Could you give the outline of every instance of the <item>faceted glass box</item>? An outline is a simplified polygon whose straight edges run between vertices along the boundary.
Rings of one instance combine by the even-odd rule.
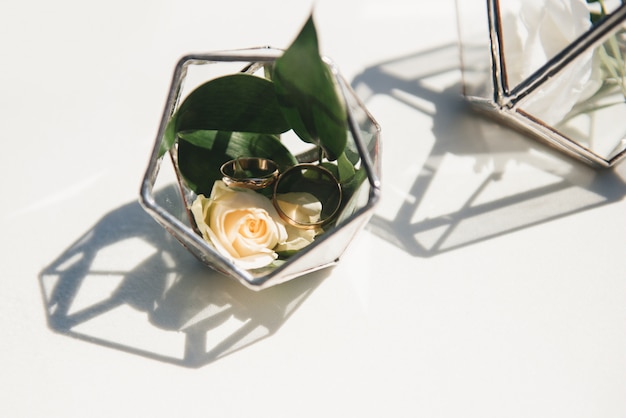
[[[618,0],[457,0],[457,13],[460,41],[464,95],[475,108],[495,118],[553,146],[565,153],[596,167],[612,167],[626,156],[626,31],[626,4]]]
[[[369,220],[380,195],[380,157],[379,153],[380,127],[360,101],[331,60],[323,59],[330,70],[345,102],[347,110],[348,146],[358,153],[359,161],[355,168],[364,170],[367,175],[338,215],[333,225],[310,244],[277,266],[253,270],[242,269],[220,254],[197,232],[189,209],[195,198],[194,192],[185,184],[177,165],[176,144],[165,156],[159,157],[159,150],[168,120],[187,95],[199,85],[216,77],[241,72],[263,76],[264,67],[278,58],[283,51],[270,48],[255,48],[185,56],[176,65],[171,86],[158,132],[141,186],[140,202],[146,211],[187,249],[207,266],[239,281],[251,289],[260,290],[335,264],[353,239]],[[281,136],[281,140],[300,162],[310,162],[311,147],[288,132]],[[158,192],[162,190],[170,189],[173,184],[180,192],[176,194]]]

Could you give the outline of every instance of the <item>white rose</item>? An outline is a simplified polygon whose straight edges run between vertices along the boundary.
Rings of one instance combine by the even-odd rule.
[[[502,0],[500,4],[503,22],[504,52],[508,82],[511,88],[527,78],[591,27],[589,10],[585,0]],[[579,102],[589,98],[600,86],[599,65],[594,58],[594,53],[588,52],[560,72],[555,78],[535,91],[520,107],[549,124],[557,124]]]
[[[285,224],[280,218],[270,199],[251,190],[229,188],[221,180],[215,182],[210,197],[199,195],[191,206],[191,212],[204,239],[212,243],[219,253],[232,260],[235,264],[244,269],[254,269],[267,266],[277,259],[277,251],[298,250],[312,242],[317,231],[298,229]],[[302,210],[309,210],[310,206]]]

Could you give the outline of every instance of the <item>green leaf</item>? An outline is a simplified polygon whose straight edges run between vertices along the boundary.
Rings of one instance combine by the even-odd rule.
[[[320,165],[329,170],[342,185],[350,182],[356,173],[355,167],[348,158],[344,152],[338,157],[336,162],[322,162]]]
[[[160,148],[158,156],[160,157],[166,153],[170,149],[174,143],[176,138],[175,122],[175,118],[170,118],[166,126],[163,138],[161,142]]]
[[[343,153],[338,157],[337,162],[338,167],[339,179],[340,183],[345,183],[351,180],[355,173],[355,169],[353,165],[347,157],[345,153]]]
[[[334,78],[329,68],[323,61],[320,56],[317,36],[312,16],[311,16],[293,43],[276,62],[272,76],[283,115],[297,135],[303,140],[317,145],[323,148],[329,160],[334,160],[343,153],[347,140],[347,134],[346,109],[337,89]]]
[[[222,178],[220,171],[221,165],[232,159],[244,157],[258,157],[272,159],[279,167],[281,171],[297,163],[296,159],[280,141],[278,137],[273,135],[242,132],[233,132],[206,130],[200,130],[179,133],[178,148],[178,166],[189,187],[198,194],[209,195],[215,181]]]
[[[175,115],[175,131],[204,130],[251,132],[266,134],[279,134],[291,129],[282,114],[272,82],[263,78],[248,74],[238,73],[210,80],[197,88],[185,99]]]

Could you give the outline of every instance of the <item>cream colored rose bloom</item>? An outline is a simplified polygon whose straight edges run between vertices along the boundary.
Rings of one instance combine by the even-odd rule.
[[[527,78],[591,27],[589,10],[585,0],[500,0],[500,6],[503,22],[504,50],[507,78],[511,89]],[[528,112],[550,124],[557,124],[572,109],[575,104],[588,98],[600,87],[599,63],[595,61],[593,53],[589,52],[583,55],[560,73],[551,81],[534,92],[521,107]]]
[[[277,259],[277,251],[299,250],[313,241],[316,231],[298,229],[285,224],[280,218],[270,199],[254,191],[228,188],[221,180],[214,183],[210,198],[200,194],[191,206],[191,212],[204,239],[212,243],[218,252],[231,260],[238,266],[244,269],[254,269],[267,266]]]

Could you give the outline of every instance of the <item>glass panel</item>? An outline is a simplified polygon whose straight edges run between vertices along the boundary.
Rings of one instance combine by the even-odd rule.
[[[626,27],[622,24],[605,38],[604,42],[592,50],[581,54],[566,67],[520,103],[520,108],[542,122],[553,127],[562,134],[607,160],[611,159],[625,149],[626,135],[626,127],[617,121],[626,120],[626,82],[625,75],[626,69],[624,59],[626,55]]]
[[[363,105],[356,96],[353,90],[346,86],[346,93],[345,97],[348,108],[356,124],[359,136],[365,151],[370,160],[376,176],[380,176],[379,145],[379,136],[380,130],[378,126],[373,120]],[[354,135],[349,131],[349,137],[348,144],[350,152],[354,153],[358,153],[355,142]]]
[[[357,172],[352,180],[343,185],[345,201],[337,219],[337,225],[342,225],[356,213],[373,204],[370,200],[370,184],[367,180],[367,166],[371,169],[375,177],[374,181],[378,181],[380,174],[379,147],[379,128],[351,88],[346,84],[344,80],[340,78],[348,111],[353,120],[355,132],[348,130],[348,139],[345,154],[352,163]],[[359,151],[359,147],[363,149],[363,155]]]
[[[489,20],[487,14],[487,0],[457,0],[457,14],[460,43],[461,61],[464,95],[470,97],[475,97],[493,100],[494,94],[492,79],[492,69],[490,51]]]
[[[165,154],[161,161],[159,173],[155,180],[153,196],[156,204],[172,215],[178,220],[190,228],[191,228],[190,218],[188,216],[186,208],[188,204],[183,199],[183,195],[176,179],[176,172],[169,154]]]

